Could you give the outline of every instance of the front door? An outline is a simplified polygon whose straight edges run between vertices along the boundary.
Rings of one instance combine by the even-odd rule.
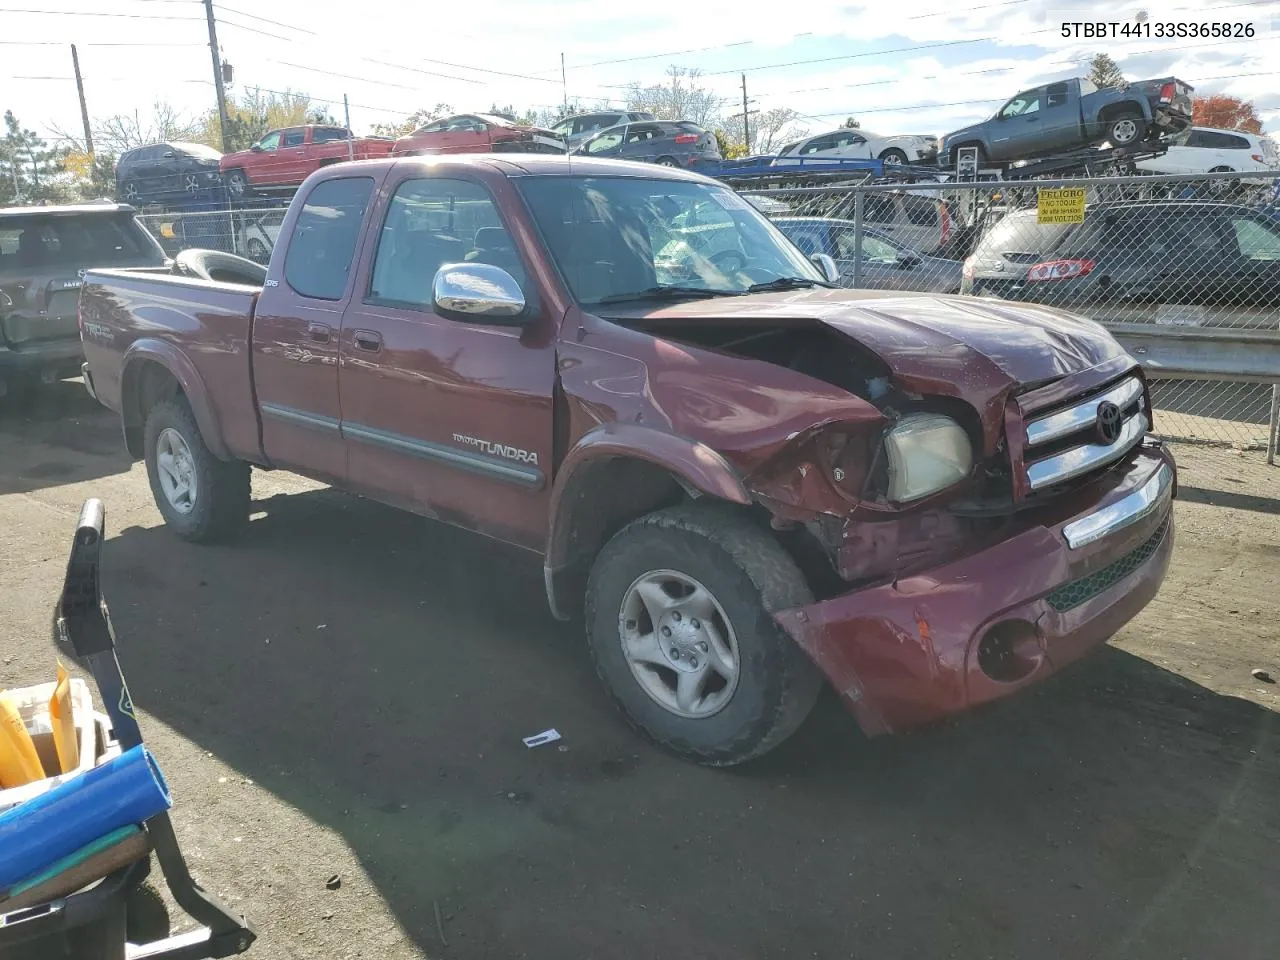
[[[294,128],[282,131],[278,159],[278,168],[272,182],[286,184],[301,183],[311,171],[307,158],[306,135],[306,128]]]
[[[375,188],[372,177],[350,177],[322,181],[309,192],[289,232],[288,247],[281,277],[270,276],[256,307],[253,331],[253,366],[266,455],[275,464],[334,483],[346,480],[346,450],[341,436],[338,382],[339,335],[342,313],[351,296],[352,265],[356,262],[363,223]]]
[[[462,322],[441,317],[432,310],[432,286],[441,264],[476,261],[502,267],[518,281],[531,305],[543,301],[488,190],[477,181],[428,176],[419,168],[382,193],[380,243],[364,253],[359,296],[354,296],[342,323],[339,381],[344,435],[348,446],[350,487],[371,497],[538,549],[543,545],[551,460],[556,319],[545,312],[525,327]]]
[[[1046,88],[1042,87],[1026,91],[1011,99],[1001,110],[992,128],[992,147],[989,159],[994,160],[1016,159],[1042,152],[1049,148],[1050,141],[1045,131],[1041,109]]]

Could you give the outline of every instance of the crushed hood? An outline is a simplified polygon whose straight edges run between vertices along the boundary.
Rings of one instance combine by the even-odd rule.
[[[644,310],[612,308],[606,314],[615,317],[632,317],[658,321],[695,321],[785,325],[818,322],[834,329],[879,356],[905,384],[923,393],[965,394],[968,388],[1038,384],[1094,367],[1123,353],[1123,348],[1097,323],[1053,308],[972,297],[826,289],[683,302]]]
[[[903,389],[922,395],[952,396],[968,402],[987,420],[1001,410],[1011,390],[1044,384],[1094,367],[1124,355],[1124,350],[1099,323],[1049,307],[962,296],[821,289],[682,302],[659,306],[609,307],[608,317],[644,319],[659,336],[665,322],[729,323],[754,326],[824,324],[881,358]]]

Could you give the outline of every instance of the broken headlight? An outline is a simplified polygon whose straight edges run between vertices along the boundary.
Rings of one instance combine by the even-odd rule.
[[[888,499],[897,503],[916,500],[951,486],[966,477],[972,468],[972,449],[968,435],[960,425],[950,418],[935,414],[916,414],[904,418],[886,434],[884,442],[888,469]]]

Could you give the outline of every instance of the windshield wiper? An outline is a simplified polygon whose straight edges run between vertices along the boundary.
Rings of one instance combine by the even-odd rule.
[[[835,284],[798,277],[780,277],[773,280],[752,284],[747,289],[748,293],[779,291],[807,288],[818,286],[829,288],[833,288]]]
[[[594,302],[599,304],[648,299],[681,299],[704,298],[723,296],[742,296],[742,291],[725,291],[699,287],[677,286],[655,286],[639,291],[605,296]]]

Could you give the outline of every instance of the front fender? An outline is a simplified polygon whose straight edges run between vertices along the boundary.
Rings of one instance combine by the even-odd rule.
[[[599,459],[622,458],[644,461],[666,469],[686,488],[701,494],[743,505],[751,504],[752,499],[741,477],[725,458],[706,444],[655,428],[631,423],[609,422],[590,430],[570,449],[558,468],[551,493],[546,564],[550,569],[558,568],[568,560],[572,505],[582,466]]]
[[[220,460],[234,460],[226,445],[205,383],[189,356],[171,342],[154,338],[143,338],[133,342],[124,355],[121,376],[121,408],[126,427],[130,426],[129,416],[136,408],[136,391],[139,386],[139,375],[146,362],[154,362],[166,369],[178,382],[192,410],[206,446]]]

